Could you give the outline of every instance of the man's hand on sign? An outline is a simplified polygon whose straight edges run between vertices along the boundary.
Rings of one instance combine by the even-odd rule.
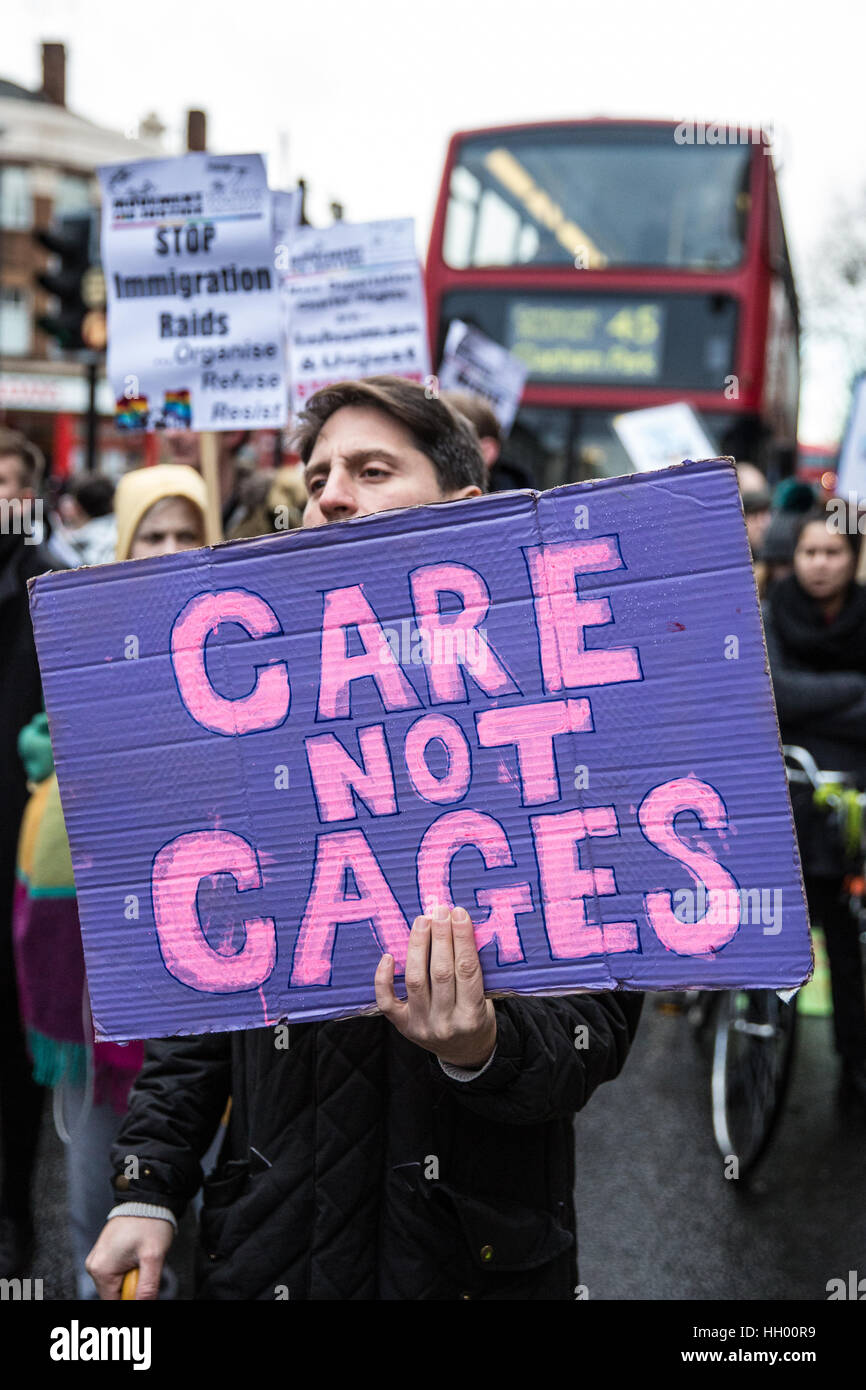
[[[431,915],[415,919],[408,942],[405,972],[406,1001],[397,998],[394,991],[394,957],[384,954],[374,975],[377,1007],[406,1038],[436,1055],[443,1063],[466,1068],[482,1067],[489,1060],[496,1042],[497,1025],[493,1002],[485,997],[482,973],[472,922],[467,911],[459,907],[450,912],[445,905],[436,905]]]
[[[85,1263],[85,1267],[95,1282],[101,1301],[120,1300],[123,1279],[130,1269],[138,1268],[139,1276],[136,1294],[136,1301],[157,1300],[163,1264],[174,1235],[170,1222],[157,1217],[119,1215],[107,1221]]]

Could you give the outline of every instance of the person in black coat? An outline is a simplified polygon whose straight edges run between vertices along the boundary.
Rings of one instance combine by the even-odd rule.
[[[600,1084],[617,1076],[626,1059],[641,1013],[642,994],[602,991],[551,998],[486,998],[472,922],[463,908],[446,909],[413,923],[406,962],[406,1002],[395,997],[393,958],[383,955],[374,979],[379,1016],[150,1042],[113,1152],[115,1206],[86,1264],[104,1299],[118,1299],[125,1272],[139,1267],[138,1298],[153,1298],[176,1221],[202,1182],[201,1160],[231,1097],[228,1131],[216,1170],[205,1180],[196,1296],[209,1299],[373,1300],[574,1299],[577,1282],[573,1117]],[[390,377],[321,390],[309,403],[299,445],[309,492],[304,524],[317,525],[396,507],[478,495],[484,483],[483,462],[467,425],[440,400],[427,400],[422,387]]]
[[[866,590],[855,581],[859,536],[834,529],[825,512],[802,516],[796,531],[792,574],[772,583],[762,611],[782,742],[806,748],[822,771],[845,773],[866,789]],[[810,915],[823,926],[827,944],[833,996],[835,1046],[842,1059],[842,1092],[866,1108],[866,1004],[858,925],[849,908],[842,884],[848,866],[840,833],[826,810],[815,805],[811,787],[793,784],[791,792]]]
[[[18,836],[27,794],[25,772],[17,751],[18,734],[44,706],[28,603],[27,579],[59,566],[37,541],[35,491],[43,464],[41,454],[22,434],[0,428],[0,1141],[2,1145],[2,1188],[0,1192],[0,1277],[19,1277],[27,1263],[33,1236],[30,1202],[31,1184],[44,1092],[33,1080],[20,1017],[12,943],[12,909]]]

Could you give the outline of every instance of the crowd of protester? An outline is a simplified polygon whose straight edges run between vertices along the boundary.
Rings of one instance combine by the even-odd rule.
[[[825,780],[825,789],[866,790],[866,588],[857,580],[861,537],[856,514],[827,506],[810,483],[785,478],[772,495],[760,470],[748,463],[739,463],[738,476],[748,536],[753,555],[782,744],[807,751]],[[855,823],[846,831],[826,798],[816,797],[811,783],[791,782],[792,804],[811,923],[823,930],[830,970],[835,1048],[840,1060],[840,1087],[843,1098],[866,1110],[866,1010],[859,920],[851,908],[847,879],[863,874],[862,843]],[[859,814],[853,797],[849,804],[855,817]]]
[[[178,1280],[165,1259],[177,1217],[199,1181],[190,1177],[183,1192],[118,1179],[118,1154],[135,1150],[171,1084],[192,1114],[205,1090],[195,1136],[174,1120],[177,1172],[195,1148],[188,1172],[200,1174],[218,1161],[218,1182],[240,1172],[247,1139],[227,1102],[241,1083],[224,1038],[151,1043],[144,1072],[145,1044],[94,1043],[72,870],[28,610],[27,580],[49,569],[168,554],[205,544],[207,500],[195,434],[170,430],[165,437],[166,462],[112,479],[95,473],[76,476],[40,523],[40,534],[0,533],[0,988],[1,1276],[25,1270],[33,1249],[32,1176],[46,1096],[52,1095],[55,1124],[66,1143],[68,1224],[79,1298],[117,1297],[122,1260],[134,1257],[149,1279],[149,1297],[173,1298]],[[390,1054],[396,1032],[384,1018],[311,1028],[341,1028],[349,1046],[334,1074],[316,1073],[315,1085],[342,1089],[381,1053],[379,1085],[387,1093],[389,1069],[414,1077],[415,1101],[404,1097],[398,1118],[374,1108],[362,1086],[355,1099],[372,1128],[422,1123],[411,1106],[441,1105],[440,1123],[469,1123],[479,1153],[495,1129],[500,1189],[505,1189],[509,1132],[518,1130],[512,1197],[529,1181],[518,1152],[530,1136],[544,1161],[565,1164],[548,1271],[512,1277],[530,1298],[571,1296],[562,1253],[574,1237],[566,1140],[555,1125],[621,1068],[637,1024],[641,995],[624,1005],[602,994],[570,1010],[565,1000],[497,1000],[498,1040],[490,1057],[416,1071],[423,1044]],[[761,470],[744,461],[736,467],[763,618],[782,741],[808,750],[821,770],[866,787],[866,592],[857,579],[860,535],[835,529],[812,487],[789,479],[772,493]],[[351,475],[334,452],[319,487],[307,491],[298,462],[260,471],[244,464],[245,434],[228,432],[219,437],[219,504],[225,536],[246,538],[395,506],[533,485],[531,476],[508,462],[497,418],[485,402],[462,393],[427,402],[422,388],[384,378],[313,398],[300,439],[300,463],[309,465],[346,416],[404,457],[409,491],[367,498],[364,478]],[[844,890],[853,862],[837,824],[806,787],[791,793],[810,913],[825,933],[831,973],[835,1037],[844,1096],[866,1111],[866,1013],[859,927]],[[348,1242],[337,1282],[346,1291],[416,1282],[419,1298],[445,1287],[445,1250],[433,1211],[430,1230],[420,1222],[418,1268],[382,1269],[352,1258]],[[11,430],[0,430],[0,499],[23,504],[39,495],[45,462],[31,443]],[[266,1260],[260,1254],[210,1275],[213,1297],[255,1296]],[[519,1126],[507,1107],[522,1070],[540,1095],[567,1093],[550,1114],[526,1092]],[[574,1059],[572,1012],[588,1022],[600,1060]],[[105,1226],[109,1183],[145,1208]],[[358,1197],[379,1220],[386,1199],[369,1185]],[[313,1256],[299,1246],[292,1256],[300,1270]],[[477,1193],[459,1219],[478,1217]],[[137,1237],[140,1221],[160,1238]],[[496,1068],[511,1068],[507,1087]]]

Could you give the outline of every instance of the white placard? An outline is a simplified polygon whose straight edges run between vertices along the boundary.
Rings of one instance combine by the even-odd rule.
[[[288,419],[282,308],[275,267],[272,200],[261,155],[219,156],[195,152],[178,158],[102,166],[98,171],[103,194],[102,255],[108,294],[108,372],[118,404],[118,426],[152,429],[189,427],[201,431],[280,427]]]
[[[299,411],[313,392],[336,381],[391,374],[422,382],[430,373],[423,283],[415,249],[413,218],[357,224],[339,222],[326,229],[299,227],[290,239],[287,289],[289,300],[289,363],[293,411]]]
[[[840,498],[855,494],[858,502],[866,500],[866,374],[858,377],[853,386],[851,405],[840,452],[837,474],[836,493]]]
[[[275,256],[275,265],[278,283],[284,293],[287,289],[289,265],[289,246],[300,223],[303,200],[303,190],[299,187],[290,191],[274,190],[272,194]]]
[[[718,456],[718,451],[709,440],[691,406],[684,402],[623,413],[613,418],[613,425],[637,472],[648,471],[681,463],[688,458],[695,461]]]
[[[486,400],[495,414],[504,435],[510,433],[520,402],[528,371],[527,365],[489,337],[459,320],[453,320],[449,325],[438,375],[439,389],[467,391]]]

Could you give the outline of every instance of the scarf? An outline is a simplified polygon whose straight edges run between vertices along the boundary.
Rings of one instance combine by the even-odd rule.
[[[776,582],[770,590],[768,597],[773,619],[783,646],[803,661],[804,665],[817,672],[852,671],[866,674],[866,588],[856,583],[850,585],[841,611],[831,622],[827,623],[820,603],[805,592],[793,574]]]

